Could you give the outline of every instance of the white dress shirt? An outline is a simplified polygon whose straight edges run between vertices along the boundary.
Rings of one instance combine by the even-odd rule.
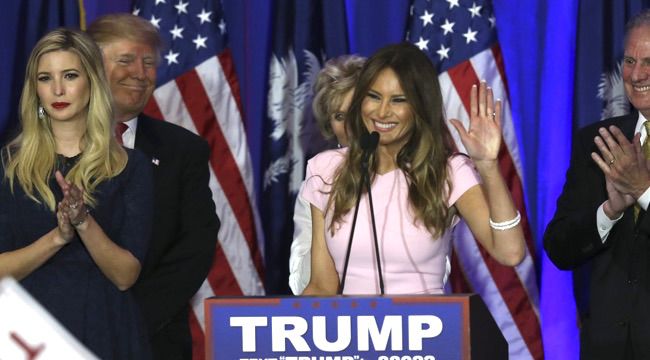
[[[128,129],[122,134],[123,146],[127,148],[133,149],[135,144],[135,139],[138,119],[136,117],[132,119],[123,123],[128,126]]]

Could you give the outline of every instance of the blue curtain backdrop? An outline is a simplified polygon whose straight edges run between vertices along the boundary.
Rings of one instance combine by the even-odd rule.
[[[622,37],[622,19],[640,8],[642,1],[570,0],[495,0],[494,5],[499,39],[504,55],[513,114],[523,158],[525,187],[530,218],[538,245],[546,225],[555,211],[555,202],[563,184],[569,155],[571,136],[578,127],[599,119],[601,106],[593,97],[595,89],[582,86],[586,82],[598,82],[592,75],[581,74],[581,59],[596,59],[619,50],[614,43]],[[273,0],[223,0],[234,59],[240,83],[248,136],[257,182],[257,194],[261,193],[260,179],[263,148],[262,123],[265,119],[269,56],[271,52]],[[3,4],[0,22],[0,137],[6,139],[17,124],[16,113],[26,58],[38,37],[48,30],[61,25],[78,25],[79,12],[76,0],[9,0]],[[546,357],[550,359],[577,359],[577,339],[576,320],[569,273],[557,271],[546,259],[541,262],[541,310]],[[382,45],[403,40],[409,13],[409,0],[346,0],[346,7],[349,47],[351,52],[367,56]],[[98,0],[84,0],[84,14],[89,21],[104,13],[130,10],[131,0],[104,1]],[[608,66],[615,64],[620,53],[608,60],[601,60]],[[602,47],[589,46],[584,34],[589,34],[589,41]],[[286,267],[286,264],[267,264],[268,267]],[[593,113],[581,113],[584,108],[591,108]],[[614,17],[619,10],[625,17]],[[462,6],[472,1],[460,0]],[[584,30],[586,25],[591,25],[593,30]]]
[[[0,14],[0,62],[0,79],[2,79],[0,87],[0,142],[9,137],[11,133],[6,129],[13,126],[17,117],[18,103],[23,84],[26,61],[34,44],[47,31],[62,25],[78,26],[80,18],[79,8],[76,1],[62,0],[43,1],[39,0],[12,0],[3,3],[2,10]]]

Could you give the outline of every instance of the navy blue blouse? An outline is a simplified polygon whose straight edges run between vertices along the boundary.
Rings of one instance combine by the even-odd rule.
[[[79,237],[75,235],[74,239],[40,267],[21,281],[21,285],[68,330],[101,359],[148,359],[150,353],[146,334],[138,308],[130,290],[120,291],[101,271],[95,263]],[[151,165],[143,154],[136,150],[127,150],[129,158],[126,168],[117,176],[100,184],[95,191],[97,205],[90,213],[110,239],[121,247],[131,252],[143,264],[152,228],[153,198],[153,182]],[[0,165],[0,248],[0,252],[12,251],[27,246],[57,226],[56,215],[44,206],[28,198],[20,186],[15,181],[13,195]],[[57,168],[65,174],[78,159],[59,156]],[[62,192],[53,176],[49,183],[58,203],[62,197]]]

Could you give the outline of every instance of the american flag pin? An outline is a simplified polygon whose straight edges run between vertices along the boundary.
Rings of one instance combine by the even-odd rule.
[[[160,162],[159,159],[155,158],[152,158],[152,163],[157,166],[158,166]]]

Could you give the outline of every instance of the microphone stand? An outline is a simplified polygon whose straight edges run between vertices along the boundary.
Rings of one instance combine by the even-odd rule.
[[[365,174],[362,179],[362,184],[360,184],[358,192],[357,197],[356,203],[354,211],[352,225],[345,257],[343,272],[342,277],[341,284],[339,288],[338,295],[342,294],[344,289],[347,272],[351,250],[352,242],[358,214],[359,206],[361,198],[363,187],[366,178]]]
[[[377,146],[379,137],[378,133],[374,132],[371,134],[365,134],[360,138],[361,146],[364,151],[361,165],[363,174],[361,183],[358,190],[356,203],[354,211],[352,225],[346,253],[341,283],[338,293],[340,295],[344,290],[351,251],[352,242],[358,214],[359,206],[364,186],[365,185],[367,189],[371,215],[371,219],[373,232],[376,258],[379,278],[380,294],[384,296],[384,284],[381,266],[375,220],[374,209],[371,192],[371,187],[369,173],[369,158],[372,152],[374,152]]]
[[[367,188],[368,192],[368,196],[370,208],[372,227],[374,240],[375,254],[377,265],[380,291],[380,295],[385,295],[384,288],[383,275],[382,271],[381,262],[379,251],[379,247],[375,220],[374,209],[371,192],[371,186],[369,177],[369,173],[366,171],[364,175]]]

